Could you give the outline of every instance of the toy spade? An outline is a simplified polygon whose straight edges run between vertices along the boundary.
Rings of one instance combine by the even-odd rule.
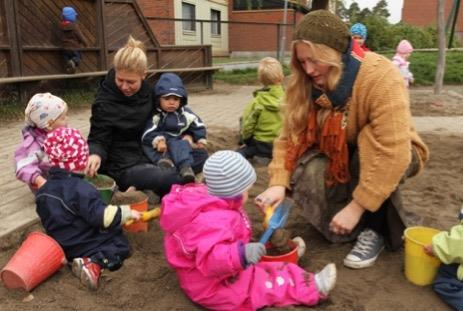
[[[258,243],[266,244],[275,230],[279,228],[283,228],[288,218],[292,205],[291,201],[285,200],[277,206],[275,210],[268,223],[268,226],[264,233]]]
[[[160,216],[161,212],[161,209],[159,208],[155,208],[149,211],[141,212],[140,220],[138,221],[146,222],[156,218]],[[125,226],[128,226],[134,223],[136,221],[132,219],[129,219],[125,224]]]

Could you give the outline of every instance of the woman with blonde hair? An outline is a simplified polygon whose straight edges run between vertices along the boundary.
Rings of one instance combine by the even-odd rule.
[[[142,42],[136,40],[130,36],[125,46],[119,49],[114,56],[114,68],[110,70],[100,84],[95,101],[92,107],[91,124],[88,140],[90,151],[90,155],[86,170],[87,175],[92,176],[99,172],[106,174],[115,179],[117,184],[122,191],[133,185],[139,190],[151,190],[159,195],[163,195],[169,191],[172,184],[182,182],[175,170],[160,168],[153,164],[146,158],[142,149],[141,139],[146,123],[153,116],[152,90],[145,78],[147,73],[148,66],[147,57]]]
[[[256,197],[256,203],[260,208],[277,204],[283,200],[287,190],[291,189],[293,198],[302,209],[309,222],[331,242],[357,241],[343,262],[347,267],[360,269],[373,265],[384,246],[394,250],[400,247],[404,223],[398,186],[404,178],[415,175],[422,169],[428,156],[428,150],[413,128],[409,107],[408,94],[400,75],[389,60],[373,52],[365,53],[350,36],[349,29],[339,18],[328,11],[319,10],[308,13],[296,28],[293,42],[291,64],[293,73],[286,94],[286,103],[282,134],[274,143],[273,160],[269,167],[270,187]]]

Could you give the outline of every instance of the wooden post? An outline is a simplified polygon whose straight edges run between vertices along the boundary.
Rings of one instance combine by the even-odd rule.
[[[438,57],[437,68],[435,76],[434,94],[439,95],[441,92],[443,87],[443,83],[445,71],[445,62],[446,52],[445,45],[446,47],[445,40],[445,0],[438,0],[437,5],[437,16],[438,38],[439,53]]]
[[[105,5],[104,0],[97,0],[96,7],[97,17],[98,39],[99,48],[100,70],[108,70],[107,66],[108,52],[105,31],[105,20],[104,9]]]
[[[21,52],[18,35],[18,30],[19,26],[16,21],[16,8],[14,0],[5,0],[5,9],[8,32],[9,42],[10,47],[9,54],[11,65],[11,76],[22,76],[21,61]]]

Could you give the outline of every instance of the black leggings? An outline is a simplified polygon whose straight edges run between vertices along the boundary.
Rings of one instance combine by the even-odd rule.
[[[167,194],[170,190],[173,184],[183,184],[182,180],[180,177],[176,168],[161,168],[151,163],[141,163],[124,170],[119,176],[113,176],[120,190],[125,191],[128,187],[133,186],[138,190],[151,190],[160,196]],[[195,173],[201,172],[208,155],[207,151],[204,149],[193,149],[193,163],[192,168]]]

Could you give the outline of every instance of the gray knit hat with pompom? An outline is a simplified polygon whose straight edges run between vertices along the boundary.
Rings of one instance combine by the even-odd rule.
[[[296,27],[293,38],[295,40],[305,40],[314,43],[323,44],[332,48],[342,53],[346,52],[350,41],[350,33],[346,24],[338,17],[329,11],[327,10],[317,10],[306,14],[300,23]]]
[[[203,173],[209,194],[217,197],[228,198],[234,197],[243,194],[256,180],[256,174],[254,169],[248,161],[240,154],[234,151],[225,150],[216,152],[207,159],[203,169]]]

